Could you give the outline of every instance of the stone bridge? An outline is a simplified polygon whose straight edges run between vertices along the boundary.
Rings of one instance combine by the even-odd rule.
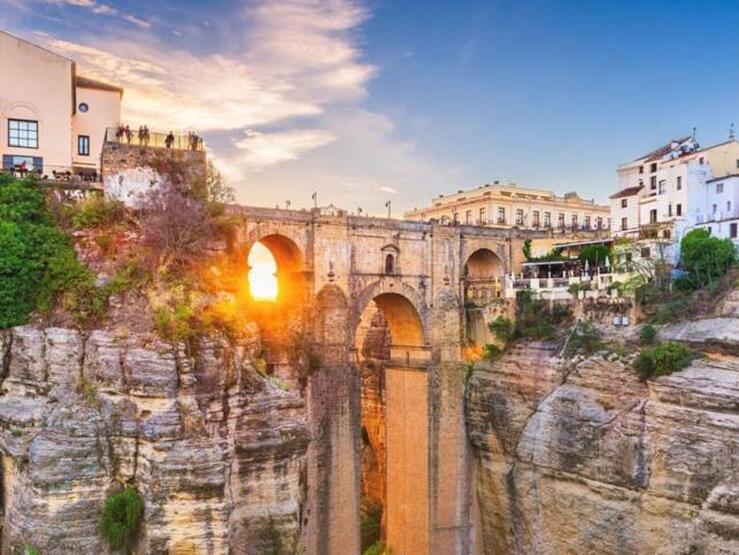
[[[308,553],[346,555],[360,552],[360,497],[365,488],[363,473],[367,443],[375,458],[373,482],[383,506],[382,527],[388,544],[397,555],[472,553],[473,549],[471,480],[463,408],[465,373],[462,351],[469,338],[484,341],[485,321],[509,308],[500,291],[499,277],[521,264],[523,242],[532,232],[351,216],[334,208],[299,211],[245,207],[232,208],[239,220],[236,247],[243,250],[244,261],[254,243],[260,242],[271,251],[277,264],[280,314],[303,319],[316,361],[307,381],[307,396],[312,435],[308,456],[306,499],[303,517],[304,541]],[[368,349],[362,349],[369,331],[379,320],[390,338],[382,362],[379,394],[367,396],[360,373]],[[370,423],[370,413],[380,416]],[[377,402],[365,405],[371,396]]]

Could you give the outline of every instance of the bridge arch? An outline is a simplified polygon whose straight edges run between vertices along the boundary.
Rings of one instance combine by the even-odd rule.
[[[276,301],[303,299],[306,293],[305,274],[305,257],[303,251],[292,237],[278,233],[252,233],[248,239],[243,250],[243,260],[247,260],[255,244],[260,243],[269,250],[276,264],[276,277],[278,288]],[[247,273],[251,269],[247,267]]]
[[[493,279],[501,277],[504,272],[504,263],[496,253],[487,248],[480,248],[472,252],[467,259],[464,266],[465,276],[471,279]]]
[[[427,307],[421,296],[410,286],[400,281],[392,279],[383,279],[371,284],[362,291],[355,302],[353,323],[352,328],[353,339],[356,345],[356,336],[357,328],[363,313],[372,302],[380,309],[387,321],[393,344],[416,347],[425,347],[428,343],[428,337],[426,326]]]

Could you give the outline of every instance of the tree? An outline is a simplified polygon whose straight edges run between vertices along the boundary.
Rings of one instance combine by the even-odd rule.
[[[156,266],[167,268],[172,265],[190,261],[202,252],[214,233],[214,226],[206,205],[203,200],[182,192],[172,185],[161,185],[163,186],[150,189],[139,207],[142,213],[141,226],[145,243],[150,249]]]
[[[683,268],[688,272],[688,279],[694,287],[701,287],[712,282],[724,274],[729,267],[733,264],[736,258],[736,250],[731,240],[727,239],[720,239],[711,236],[709,231],[704,229],[694,229],[685,235],[681,241],[681,256]]]
[[[523,244],[522,251],[524,256],[527,261],[530,261],[532,257],[531,248],[532,243],[531,239],[526,239]]]
[[[580,263],[584,265],[586,261],[592,266],[604,264],[606,257],[611,257],[611,253],[610,249],[602,245],[588,245],[583,248],[578,258]]]

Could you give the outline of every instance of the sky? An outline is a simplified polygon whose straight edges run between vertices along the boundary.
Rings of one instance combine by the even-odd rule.
[[[739,124],[739,0],[553,1],[280,0],[138,1],[88,0],[0,0],[0,28],[76,59],[79,73],[125,87],[123,118],[134,127],[146,123],[154,130],[195,130],[203,136],[213,158],[241,203],[268,206],[310,207],[314,191],[320,204],[380,215],[389,199],[393,215],[429,204],[432,197],[498,180],[565,193],[571,190],[603,202],[617,187],[615,167],[696,128],[699,143],[706,145],[726,140],[732,122]]]

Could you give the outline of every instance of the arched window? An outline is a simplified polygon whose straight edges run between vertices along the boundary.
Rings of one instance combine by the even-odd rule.
[[[385,258],[385,273],[388,274],[394,274],[395,272],[395,259],[393,255],[394,254],[387,254]]]

